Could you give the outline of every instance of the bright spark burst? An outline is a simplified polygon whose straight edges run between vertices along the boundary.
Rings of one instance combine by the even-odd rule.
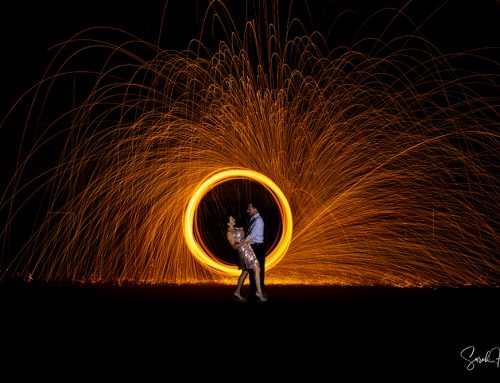
[[[319,33],[293,37],[289,30],[281,35],[276,10],[270,20],[248,19],[244,33],[239,36],[223,3],[213,2],[206,14],[225,21],[226,36],[213,51],[196,39],[186,51],[161,51],[157,46],[131,38],[121,45],[88,37],[97,30],[84,31],[60,47],[54,61],[56,73],[49,72],[36,89],[33,105],[50,94],[50,87],[75,72],[71,65],[80,57],[95,51],[110,52],[87,99],[44,130],[21,163],[0,204],[9,221],[3,233],[4,249],[8,249],[14,225],[27,200],[43,201],[42,215],[25,245],[13,254],[2,253],[2,276],[20,275],[51,280],[65,279],[88,282],[177,283],[217,282],[234,283],[235,267],[225,266],[200,241],[195,217],[206,213],[199,210],[200,185],[214,175],[228,176],[221,183],[231,180],[226,169],[248,169],[252,179],[261,174],[272,198],[279,202],[283,228],[280,244],[271,253],[266,282],[275,283],[419,286],[498,284],[500,277],[498,254],[499,168],[498,99],[478,94],[478,88],[499,94],[495,75],[468,73],[453,67],[455,60],[473,53],[444,56],[420,36],[406,36],[387,42],[374,39],[330,50]],[[61,158],[53,169],[27,180],[27,166],[61,137],[65,137]],[[216,202],[229,210],[234,200],[221,194]],[[219,241],[225,241],[223,225]]]
[[[290,207],[285,196],[278,186],[271,180],[267,177],[257,172],[247,169],[226,169],[212,175],[201,183],[193,192],[186,208],[183,223],[183,231],[185,240],[191,252],[199,262],[209,269],[237,276],[242,272],[234,265],[225,264],[219,260],[217,256],[204,249],[200,244],[201,235],[194,234],[205,227],[198,227],[196,217],[200,203],[206,193],[220,183],[233,179],[249,179],[254,180],[265,186],[278,204],[281,217],[282,234],[276,247],[271,250],[266,256],[266,269],[271,269],[279,263],[284,256],[290,244],[292,236],[293,219]]]

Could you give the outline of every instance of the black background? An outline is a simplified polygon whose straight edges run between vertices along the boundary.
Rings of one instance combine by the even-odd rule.
[[[500,344],[497,315],[494,309],[498,304],[498,290],[493,288],[440,289],[436,290],[344,287],[323,288],[277,287],[269,289],[270,300],[266,306],[238,306],[228,301],[234,287],[203,286],[159,288],[68,286],[13,281],[3,285],[1,290],[2,346],[4,356],[0,362],[2,380],[12,372],[17,380],[44,376],[68,381],[105,378],[113,381],[123,377],[139,381],[173,380],[174,371],[181,376],[235,380],[242,376],[252,379],[299,377],[309,381],[350,379],[364,375],[374,378],[395,377],[401,382],[417,377],[448,379],[459,376],[473,381],[489,375],[498,379],[500,369],[492,364],[481,364],[469,373],[458,353],[466,346],[475,345],[479,356]],[[182,49],[197,35],[206,1],[169,1],[163,32],[158,38],[165,1],[13,1],[0,1],[0,37],[1,47],[0,78],[1,116],[33,84],[40,79],[52,56],[50,47],[64,41],[85,28],[97,26],[118,27],[151,42],[159,41],[162,49]],[[309,10],[298,4],[298,13],[310,28],[317,28],[327,33],[329,44],[351,44],[353,40],[372,34],[379,36],[384,27],[379,21],[359,29],[365,19],[385,7],[408,5],[408,13],[418,25],[443,3],[445,5],[422,26],[421,34],[444,52],[455,52],[484,47],[499,47],[500,5],[497,0],[433,2],[377,1],[309,1]],[[24,116],[22,110],[1,129],[1,175],[9,175],[15,162],[19,134]],[[408,31],[408,23],[395,24],[385,37]],[[499,69],[478,62],[477,71],[489,72]],[[332,21],[342,10],[346,13],[331,29]],[[483,53],[497,60],[496,51],[490,50]],[[241,3],[233,6],[240,11],[244,8]],[[243,15],[234,13],[237,20]]]
[[[94,0],[65,2],[53,1],[40,2],[36,1],[0,1],[0,18],[2,110],[41,77],[53,54],[50,48],[69,39],[83,29],[100,26],[113,27],[127,31],[146,41],[157,43],[164,49],[184,49],[192,38],[198,37],[207,1],[196,0],[184,1],[169,1],[165,12],[165,1],[153,0],[145,2],[98,1]],[[309,1],[306,8],[303,2],[294,2],[293,14],[301,18],[309,30],[319,30],[326,36],[332,48],[342,44],[350,45],[354,41],[366,36],[379,37],[393,13],[386,11],[384,16],[378,13],[381,9],[404,8],[406,14],[417,25],[421,25],[420,34],[443,52],[456,52],[483,47],[498,47],[500,36],[498,22],[500,4],[495,0],[486,0],[472,3],[455,0],[430,2],[383,1],[342,0],[338,1]],[[383,35],[384,39],[403,33],[410,33],[413,27],[406,21],[394,22],[389,30]],[[236,23],[243,20],[244,1],[228,4]],[[289,2],[281,1],[281,14],[284,19],[289,9]],[[160,29],[163,14],[165,16],[161,36]],[[102,32],[102,40],[107,36]],[[372,20],[364,24],[371,16]]]

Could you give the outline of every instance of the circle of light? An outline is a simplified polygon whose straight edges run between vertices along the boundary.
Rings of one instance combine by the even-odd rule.
[[[291,210],[287,199],[279,187],[268,177],[256,171],[248,169],[227,169],[213,174],[197,186],[189,201],[185,210],[183,222],[183,232],[187,246],[195,258],[204,266],[211,270],[218,271],[232,275],[239,275],[241,271],[236,266],[223,263],[207,253],[195,238],[195,230],[197,230],[194,224],[197,214],[197,209],[202,199],[211,189],[220,184],[227,181],[237,179],[250,179],[258,182],[266,188],[271,194],[277,203],[280,211],[282,223],[282,232],[281,237],[278,243],[274,248],[266,257],[266,271],[277,265],[284,256],[291,242],[293,222]]]

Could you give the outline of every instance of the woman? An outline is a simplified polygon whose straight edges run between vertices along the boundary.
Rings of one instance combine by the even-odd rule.
[[[252,269],[257,292],[255,294],[259,302],[264,302],[267,300],[262,293],[260,279],[260,265],[252,248],[250,245],[251,237],[245,237],[243,227],[234,227],[235,223],[235,219],[229,215],[227,225],[228,226],[227,233],[227,239],[232,247],[238,251],[238,268],[242,271],[239,277],[237,287],[234,293],[235,299],[241,302],[245,302],[247,300],[241,296],[241,289],[246,278],[249,273]]]

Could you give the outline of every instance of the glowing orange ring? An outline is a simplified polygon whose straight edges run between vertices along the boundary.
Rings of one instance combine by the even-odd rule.
[[[183,232],[186,243],[193,256],[204,266],[213,271],[217,271],[233,275],[239,275],[240,272],[236,266],[225,264],[217,260],[214,256],[209,256],[195,238],[193,225],[195,221],[198,205],[209,190],[224,182],[235,179],[250,179],[258,182],[264,186],[271,194],[277,203],[281,214],[282,222],[282,232],[281,237],[277,245],[266,257],[266,271],[277,265],[284,256],[289,247],[292,237],[292,229],[293,225],[291,209],[287,200],[284,194],[278,186],[268,177],[258,172],[248,169],[228,169],[215,173],[203,181],[197,186],[188,203],[184,213],[183,222]]]

